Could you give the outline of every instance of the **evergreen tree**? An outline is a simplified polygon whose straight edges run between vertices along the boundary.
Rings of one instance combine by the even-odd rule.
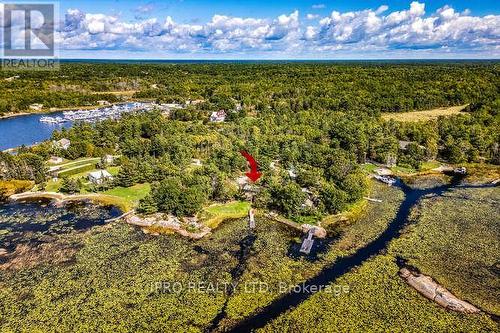
[[[80,189],[81,185],[79,181],[74,179],[68,178],[63,178],[62,183],[60,189],[60,191],[64,193],[71,194],[79,193],[81,188]]]

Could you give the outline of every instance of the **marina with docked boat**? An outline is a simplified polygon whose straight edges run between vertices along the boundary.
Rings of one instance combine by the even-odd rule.
[[[119,104],[103,108],[98,108],[87,110],[83,110],[65,111],[60,115],[54,117],[52,116],[44,116],[39,119],[40,122],[50,124],[60,124],[68,122],[82,121],[89,122],[94,122],[107,119],[118,119],[125,113],[141,111],[148,111],[153,107],[151,103],[145,103],[135,102],[133,103]]]

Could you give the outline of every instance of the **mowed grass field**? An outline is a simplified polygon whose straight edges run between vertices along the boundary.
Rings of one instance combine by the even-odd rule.
[[[137,184],[131,187],[126,188],[122,187],[117,187],[104,192],[102,193],[109,196],[117,197],[121,199],[121,207],[125,207],[126,212],[127,211],[136,207],[141,199],[147,196],[147,195],[151,190],[151,186],[148,182],[144,184]]]
[[[212,205],[204,209],[201,215],[204,224],[211,228],[215,228],[223,221],[227,219],[234,219],[246,217],[252,205],[249,202],[237,201],[234,202],[223,204],[218,204]]]
[[[425,121],[432,120],[436,119],[441,116],[449,116],[459,114],[467,114],[463,111],[468,105],[462,105],[460,106],[456,106],[439,108],[430,110],[409,112],[391,113],[382,113],[382,118],[386,120],[394,120],[404,122],[408,122]]]

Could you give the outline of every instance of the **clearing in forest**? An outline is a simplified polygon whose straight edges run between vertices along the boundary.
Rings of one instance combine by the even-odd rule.
[[[425,121],[437,119],[440,116],[447,116],[459,114],[461,113],[464,114],[463,110],[469,105],[467,103],[466,105],[447,107],[440,108],[429,110],[409,112],[387,113],[382,113],[382,119],[388,120],[392,119],[398,121],[406,122]]]

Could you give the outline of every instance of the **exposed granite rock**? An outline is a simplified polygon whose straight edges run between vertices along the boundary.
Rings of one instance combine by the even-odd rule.
[[[3,256],[7,255],[8,253],[8,251],[6,249],[2,248],[0,248],[0,257]]]
[[[308,230],[314,229],[314,237],[321,238],[326,238],[327,234],[326,230],[324,228],[307,224],[303,224],[302,223],[301,228],[304,233],[308,233],[310,231]]]
[[[402,268],[399,273],[402,278],[406,280],[406,282],[424,296],[429,299],[435,302],[441,306],[447,309],[463,313],[479,313],[480,310],[468,303],[459,299],[446,289],[441,286],[430,277],[422,274],[418,274],[412,273],[408,268]]]
[[[139,226],[145,228],[152,227],[163,228],[167,230],[173,231],[183,236],[195,239],[199,239],[205,236],[211,232],[211,229],[199,223],[193,219],[187,219],[181,222],[178,218],[172,215],[167,215],[158,213],[144,217],[141,217],[134,214],[131,214],[125,217],[125,221],[130,224]],[[195,232],[191,232],[185,229],[188,227],[195,229]],[[157,235],[157,232],[153,232],[152,235]]]

